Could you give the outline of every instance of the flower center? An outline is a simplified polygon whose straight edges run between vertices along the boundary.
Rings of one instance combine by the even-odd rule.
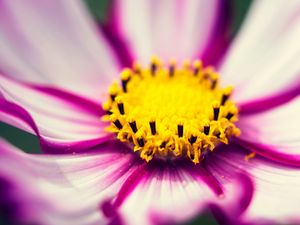
[[[199,163],[206,153],[213,150],[220,143],[228,144],[228,138],[233,135],[239,135],[240,131],[234,124],[237,120],[238,110],[235,104],[229,99],[232,92],[232,87],[221,88],[219,85],[219,76],[212,67],[203,68],[201,61],[197,60],[192,64],[187,61],[178,67],[174,61],[164,66],[161,61],[156,58],[153,58],[149,67],[144,68],[135,63],[132,69],[126,68],[121,73],[121,83],[114,82],[109,89],[109,99],[103,104],[103,108],[108,114],[102,118],[111,122],[108,131],[115,133],[120,141],[132,143],[134,151],[139,153],[140,157],[148,162],[154,157],[165,158],[187,157],[196,164]]]

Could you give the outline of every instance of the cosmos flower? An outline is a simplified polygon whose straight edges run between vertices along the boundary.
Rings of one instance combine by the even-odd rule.
[[[300,94],[299,71],[300,2],[296,0],[286,2],[279,0],[260,0],[254,1],[241,30],[230,44],[226,38],[230,18],[229,1],[215,0],[210,1],[202,0],[178,1],[122,0],[113,2],[109,24],[99,29],[93,24],[81,1],[0,1],[0,115],[1,121],[36,135],[45,154],[35,155],[25,153],[2,140],[0,144],[0,210],[19,223],[52,225],[63,224],[81,225],[104,224],[165,224],[185,221],[209,209],[222,224],[248,224],[299,223],[300,152],[299,131]]]

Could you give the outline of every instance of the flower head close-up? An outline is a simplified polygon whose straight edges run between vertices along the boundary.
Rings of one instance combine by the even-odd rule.
[[[248,0],[243,3],[236,0],[115,0],[111,1],[57,0],[24,1],[12,0],[0,0],[0,159],[0,220],[13,225],[97,225],[101,224],[128,225],[209,224],[206,220],[196,220],[208,214],[214,224],[227,225],[255,225],[300,224],[300,118],[300,41],[300,0]],[[25,135],[27,143],[38,140],[38,145],[29,149],[19,143],[19,132]],[[105,14],[99,17],[95,14],[101,10]],[[7,132],[14,128],[16,132]]]

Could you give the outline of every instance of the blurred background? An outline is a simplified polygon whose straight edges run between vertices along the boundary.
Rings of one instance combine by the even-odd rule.
[[[0,122],[0,135],[7,140],[18,147],[26,152],[37,154],[41,153],[38,141],[36,137],[30,134],[21,131],[17,129]],[[228,30],[228,35],[233,38],[236,33],[240,27],[247,12],[251,4],[251,0],[227,0],[232,2],[232,12],[231,10],[232,18],[232,25],[229,31]],[[99,23],[106,23],[108,18],[107,19],[109,4],[110,0],[84,0],[87,7],[91,13],[94,19]],[[195,219],[185,224],[186,225],[197,225],[201,224],[206,225],[218,225],[218,224],[211,215],[210,215],[208,211],[205,215]],[[3,217],[0,217],[0,225],[6,225],[8,224]]]

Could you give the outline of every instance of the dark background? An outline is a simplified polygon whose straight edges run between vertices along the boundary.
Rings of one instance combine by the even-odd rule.
[[[0,135],[4,138],[18,147],[23,150],[30,153],[41,153],[38,141],[36,137],[30,134],[24,132],[0,122]],[[232,37],[234,37],[243,21],[244,18],[251,3],[251,0],[232,0],[232,13],[233,25],[230,30],[228,34]],[[103,23],[107,22],[107,13],[109,5],[109,0],[85,0],[86,4],[96,21]],[[218,224],[208,212],[206,214],[185,224],[188,225],[194,225],[198,224],[211,225],[216,225]],[[6,224],[1,218],[0,219],[0,224]]]

